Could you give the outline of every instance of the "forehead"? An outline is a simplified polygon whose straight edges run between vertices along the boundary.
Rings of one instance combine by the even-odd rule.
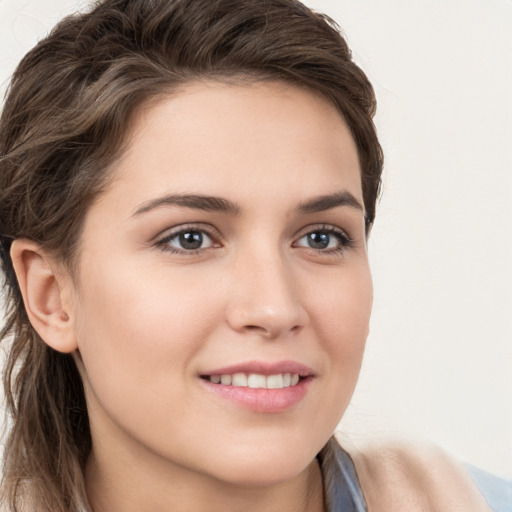
[[[132,189],[134,203],[137,196],[158,194],[167,189],[182,193],[195,191],[199,187],[201,192],[220,196],[230,192],[241,194],[263,188],[291,191],[300,183],[305,194],[308,188],[311,194],[329,192],[329,188],[339,190],[341,181],[352,188],[353,195],[360,195],[360,171],[357,150],[349,130],[335,106],[319,94],[282,83],[265,82],[236,85],[213,81],[192,83],[171,94],[153,100],[141,108],[134,117],[127,139],[124,152],[113,168],[113,189],[122,188],[126,194]]]

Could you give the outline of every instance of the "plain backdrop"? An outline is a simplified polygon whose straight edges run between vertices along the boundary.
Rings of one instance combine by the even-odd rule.
[[[512,119],[512,0],[309,0],[305,3],[332,16],[341,25],[356,58],[375,86],[379,105],[376,121],[386,157],[383,193],[369,247],[375,286],[373,321],[360,383],[340,429],[355,440],[395,435],[432,440],[463,459],[498,474],[512,479]],[[87,4],[87,0],[0,0],[0,84],[2,93],[17,61],[61,16]]]

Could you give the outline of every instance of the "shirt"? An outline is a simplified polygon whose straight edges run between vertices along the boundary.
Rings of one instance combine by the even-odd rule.
[[[348,453],[344,451],[335,439],[331,438],[318,456],[324,484],[324,489],[327,512],[368,512],[365,498],[360,486],[354,464]],[[499,478],[472,466],[466,466],[473,480],[473,481],[493,512],[512,512],[512,482]]]

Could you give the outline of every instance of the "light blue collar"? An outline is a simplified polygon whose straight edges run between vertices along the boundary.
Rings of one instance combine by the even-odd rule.
[[[354,465],[349,455],[343,450],[334,437],[331,438],[318,456],[324,484],[324,494],[327,508],[327,512],[367,512],[367,507],[357,476]]]

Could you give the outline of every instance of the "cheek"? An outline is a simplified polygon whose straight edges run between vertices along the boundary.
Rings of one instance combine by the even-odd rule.
[[[369,330],[369,322],[372,308],[373,290],[370,271],[367,264],[363,263],[354,268],[348,268],[338,276],[326,280],[321,288],[322,292],[318,294],[318,287],[311,301],[312,316],[315,322],[317,330],[322,333],[320,337],[324,342],[329,353],[335,356],[342,353],[361,357]]]
[[[172,280],[151,271],[136,272],[131,268],[124,268],[120,262],[114,272],[90,271],[81,291],[77,333],[79,348],[85,368],[88,382],[97,397],[113,406],[124,396],[131,396],[132,401],[139,398],[142,403],[148,397],[157,397],[166,389],[174,389],[178,393],[187,383],[186,375],[190,370],[189,363],[200,349],[212,326],[214,314],[208,296],[201,287],[180,281],[176,274]]]
[[[358,268],[346,273],[335,281],[331,280],[323,286],[323,294],[317,295],[317,299],[312,302],[312,317],[314,330],[318,333],[318,337],[326,357],[326,372],[330,377],[326,399],[331,401],[333,411],[344,411],[351,397],[357,382],[369,329],[369,322],[371,313],[373,293],[371,274],[367,265],[362,265]]]
[[[372,282],[368,265],[362,264],[357,268],[352,267],[341,270],[329,279],[321,279],[321,282],[312,283],[307,295],[311,322],[311,332],[315,333],[319,349],[323,357],[320,375],[321,389],[318,401],[315,405],[315,411],[308,416],[311,432],[324,442],[328,439],[339,423],[352,397],[359,375],[367,336],[372,303]]]

